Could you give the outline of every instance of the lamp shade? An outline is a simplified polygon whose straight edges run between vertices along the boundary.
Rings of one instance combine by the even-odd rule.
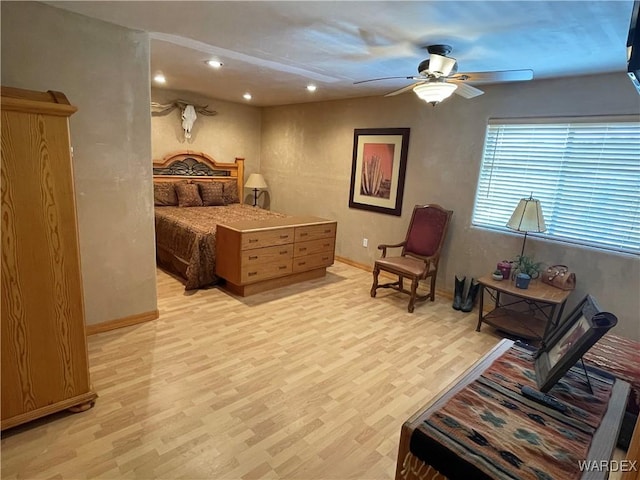
[[[521,199],[506,225],[510,229],[522,232],[542,232],[547,231],[542,211],[540,201],[531,197]]]
[[[261,174],[252,173],[249,177],[244,187],[255,189],[264,189],[268,188],[268,187],[264,178]]]
[[[442,82],[429,82],[420,84],[414,87],[413,90],[419,98],[433,105],[441,102],[452,95],[457,88],[457,84]]]

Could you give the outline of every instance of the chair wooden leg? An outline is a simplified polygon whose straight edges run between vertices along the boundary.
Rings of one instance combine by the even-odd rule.
[[[408,308],[408,313],[413,313],[415,304],[417,291],[418,283],[418,279],[414,278],[412,281],[410,297]]]
[[[436,276],[435,274],[431,277],[430,294],[430,301],[432,301],[433,302],[435,298],[435,290],[436,280]]]
[[[376,296],[376,291],[378,287],[378,276],[380,271],[379,267],[375,266],[374,265],[373,274],[373,282],[370,293],[371,297],[375,298]]]

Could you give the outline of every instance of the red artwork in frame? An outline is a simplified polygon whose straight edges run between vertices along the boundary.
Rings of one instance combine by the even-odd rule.
[[[387,129],[355,129],[350,193],[349,207],[400,216],[401,215],[410,128],[389,128]]]

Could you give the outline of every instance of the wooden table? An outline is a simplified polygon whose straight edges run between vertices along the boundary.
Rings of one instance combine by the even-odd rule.
[[[567,299],[571,292],[550,286],[538,280],[530,282],[528,289],[515,288],[515,282],[508,280],[495,280],[490,276],[485,276],[478,279],[480,285],[479,300],[479,316],[476,331],[480,331],[483,322],[488,324],[502,331],[523,339],[538,341],[542,340],[551,327],[557,325],[561,317]],[[486,290],[495,302],[495,307],[490,313],[484,314],[484,294]],[[503,295],[511,297],[504,301]],[[521,309],[522,305],[526,307],[526,310]]]

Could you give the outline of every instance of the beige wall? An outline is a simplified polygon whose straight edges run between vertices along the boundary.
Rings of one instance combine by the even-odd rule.
[[[518,253],[522,236],[506,233],[496,233],[469,227],[486,121],[490,117],[639,113],[640,100],[624,74],[484,87],[487,94],[469,101],[456,97],[433,109],[409,94],[388,98],[379,97],[260,109],[251,106],[192,97],[193,102],[208,103],[219,115],[198,118],[191,142],[182,139],[178,112],[149,120],[149,47],[146,35],[31,2],[2,2],[2,85],[41,90],[62,90],[80,110],[71,119],[72,142],[75,149],[75,168],[87,322],[94,324],[156,309],[151,174],[151,159],[182,149],[207,152],[220,161],[232,161],[236,155],[247,158],[247,174],[261,170],[270,186],[271,209],[296,214],[313,214],[338,220],[337,254],[370,265],[378,255],[376,244],[403,239],[412,205],[435,201],[455,211],[442,265],[438,288],[451,290],[454,274],[478,277],[491,271],[497,261]],[[411,127],[411,135],[402,218],[348,208],[353,128]],[[547,263],[566,263],[577,271],[578,287],[571,297],[570,306],[589,292],[621,319],[617,332],[640,340],[640,262],[638,258],[532,239],[526,243],[528,251]],[[162,104],[182,93],[156,89],[152,98]],[[360,246],[364,237],[369,238],[369,248]]]
[[[456,96],[435,108],[420,101],[411,93],[389,98],[380,97],[268,108],[263,110],[261,168],[271,188],[271,209],[293,214],[312,214],[338,220],[337,255],[371,266],[378,255],[377,244],[403,241],[411,211],[414,204],[437,203],[455,211],[445,248],[438,283],[439,289],[452,290],[455,275],[477,277],[490,273],[500,259],[513,258],[520,250],[523,236],[509,233],[497,233],[471,227],[470,223],[487,119],[493,117],[624,114],[637,114],[640,110],[640,98],[624,73],[618,74],[484,87],[485,95],[469,100]],[[570,308],[587,293],[594,295],[602,306],[619,316],[617,333],[640,340],[640,260],[636,257],[611,253],[553,242],[529,239],[526,251],[548,264],[567,264],[577,272],[578,285],[569,302]],[[354,128],[411,127],[402,218],[348,208]],[[362,246],[362,238],[368,238],[368,249]],[[524,186],[523,195],[530,193]]]
[[[208,105],[208,108],[217,112],[214,116],[197,115],[190,139],[185,139],[182,128],[181,112],[178,108],[165,115],[153,115],[151,121],[152,143],[152,159],[161,160],[165,155],[186,149],[196,152],[204,152],[220,162],[232,163],[236,157],[245,158],[245,182],[249,174],[260,171],[260,144],[261,110],[257,107],[208,98],[189,93],[165,89],[153,88],[151,92],[152,101],[167,105],[178,98],[199,105]]]
[[[155,257],[151,171],[151,158],[149,107],[149,42],[146,34],[129,30],[33,2],[1,2],[2,42],[1,49],[2,85],[37,90],[61,90],[79,110],[70,118],[71,140],[74,150],[74,167],[83,281],[87,324],[95,324],[156,311]]]

